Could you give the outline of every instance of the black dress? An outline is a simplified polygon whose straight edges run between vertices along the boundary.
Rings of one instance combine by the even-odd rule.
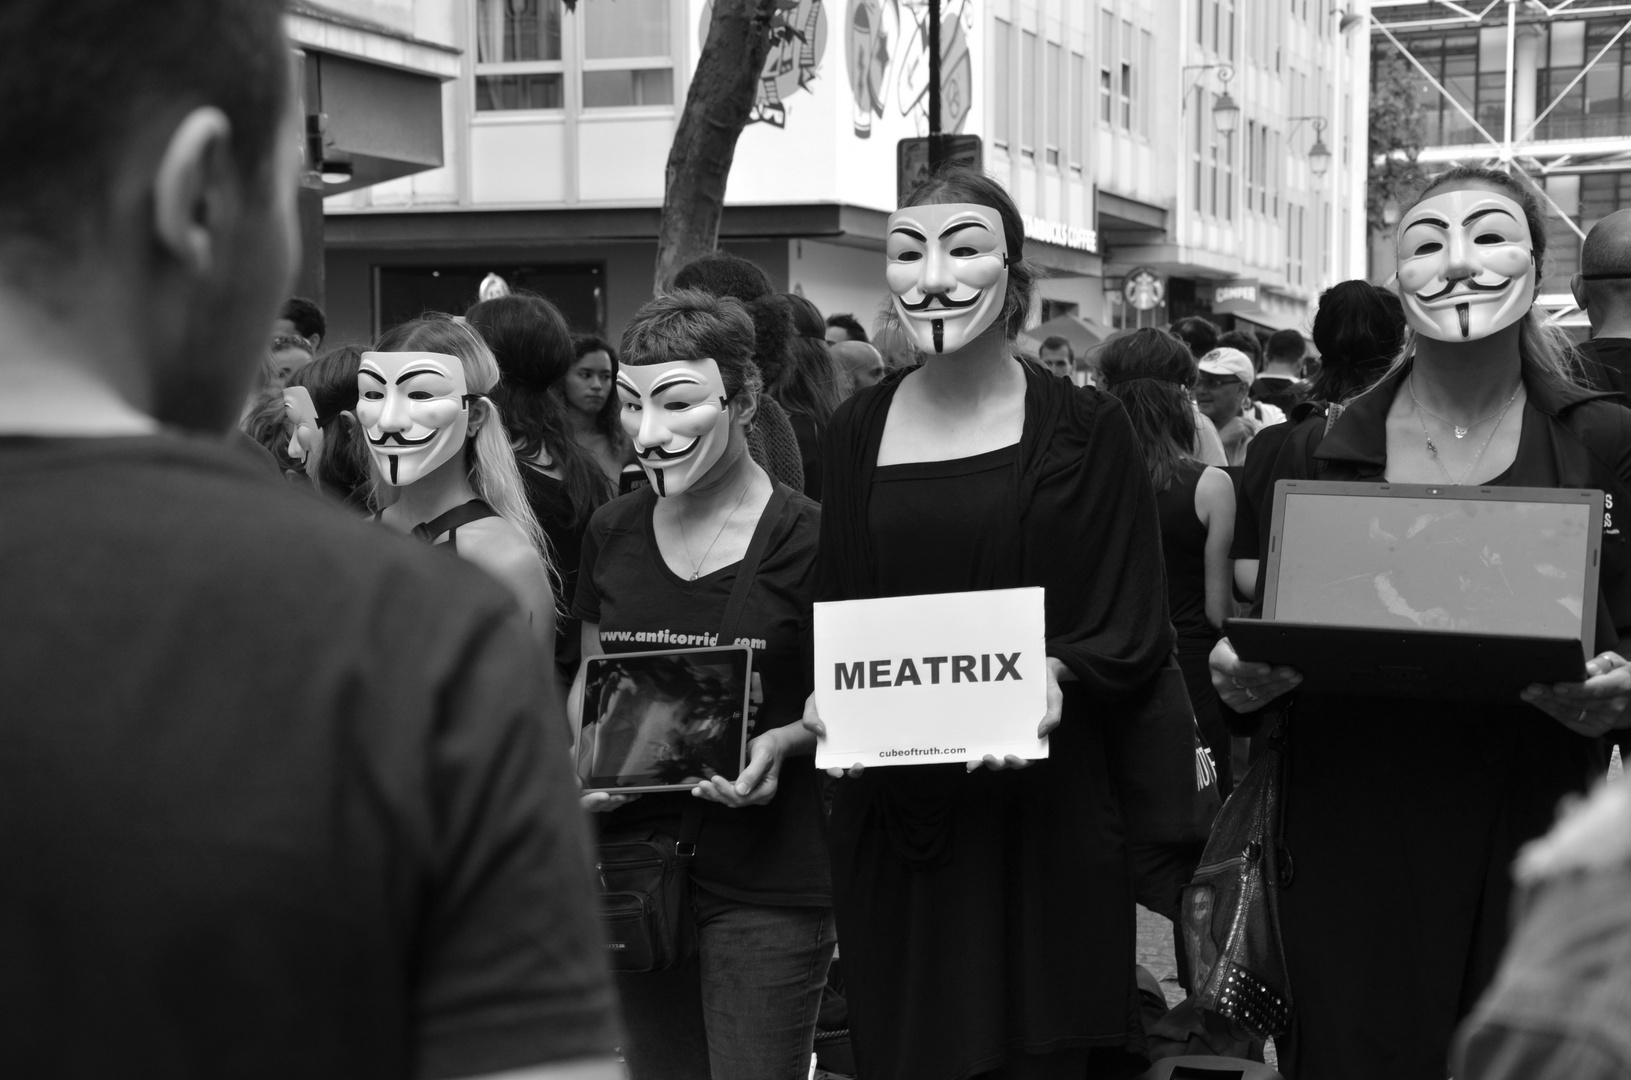
[[[1278,1042],[1281,1071],[1294,1080],[1443,1080],[1453,1031],[1491,981],[1507,937],[1511,889],[1509,868],[1520,845],[1548,831],[1561,797],[1580,790],[1606,767],[1606,741],[1578,736],[1526,703],[1474,704],[1302,693],[1292,699],[1284,827],[1296,875],[1281,897],[1282,931],[1295,1007],[1292,1035]],[[1619,506],[1631,495],[1631,412],[1601,394],[1526,378],[1527,396],[1517,457],[1495,486],[1600,488]],[[1274,477],[1382,481],[1386,466],[1386,416],[1405,374],[1399,372],[1350,404],[1326,434],[1320,424],[1302,424],[1286,442]],[[1596,651],[1613,648],[1631,627],[1631,548],[1611,512],[1604,528]]]
[[[1195,509],[1196,488],[1207,466],[1199,461],[1185,460],[1165,491],[1156,492],[1167,581],[1169,611],[1177,634],[1179,663],[1202,736],[1211,750],[1218,773],[1220,794],[1226,797],[1232,787],[1230,736],[1220,716],[1220,702],[1210,680],[1209,655],[1221,635],[1206,617],[1205,547],[1208,534]]]
[[[1128,421],[1115,399],[1028,371],[1024,431],[1019,445],[957,461],[876,467],[878,445],[898,378],[861,392],[843,405],[826,431],[819,598],[840,599],[1034,585],[1046,588],[1048,649],[1081,681],[1066,682],[1063,721],[1051,738],[1050,757],[1020,771],[966,771],[962,765],[877,768],[837,785],[831,824],[834,895],[859,1072],[870,1080],[956,1080],[1054,1054],[1075,1062],[1074,1076],[1114,1076],[1142,1059],[1133,971],[1133,901],[1115,785],[1106,761],[1105,730],[1126,718],[1123,701],[1147,684],[1171,651],[1153,497]]]

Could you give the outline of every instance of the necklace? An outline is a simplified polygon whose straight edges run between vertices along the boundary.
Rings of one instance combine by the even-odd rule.
[[[1428,412],[1417,403],[1418,409],[1417,418],[1423,432],[1427,448],[1452,485],[1459,486],[1476,468],[1493,439],[1522,386],[1521,382],[1498,414],[1494,414],[1495,424],[1468,466],[1464,469],[1459,477],[1453,475],[1440,457],[1438,451],[1424,422],[1420,414],[1435,415]],[[1471,426],[1478,426],[1492,417],[1486,417]],[[1471,430],[1457,428],[1458,438],[1462,437],[1463,430]],[[1415,396],[1412,392],[1411,396],[1414,402]]]
[[[695,581],[699,578],[702,566],[737,512],[745,501],[746,496],[752,485],[750,479],[738,500],[721,525],[700,560],[693,560],[693,569],[688,580]],[[685,519],[681,515],[680,520],[682,538],[688,559],[691,559],[691,551],[685,527]]]
[[[1454,423],[1427,410],[1413,392],[1413,372],[1409,381],[1409,391],[1413,402],[1419,411],[1426,414],[1445,426],[1452,428],[1456,439],[1464,439],[1472,429],[1499,415],[1504,416],[1522,385],[1521,380],[1501,410],[1465,426]],[[1437,454],[1429,436],[1428,443],[1429,449]]]

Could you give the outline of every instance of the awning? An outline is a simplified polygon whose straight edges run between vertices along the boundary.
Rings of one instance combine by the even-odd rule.
[[[1080,356],[1105,341],[1111,333],[1111,329],[1066,313],[1019,334],[1019,342],[1023,348],[1033,352],[1040,349],[1042,342],[1052,336],[1062,337],[1070,342],[1074,355]]]

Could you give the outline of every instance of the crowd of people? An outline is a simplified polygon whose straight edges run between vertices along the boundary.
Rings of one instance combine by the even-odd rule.
[[[138,4],[23,0],[0,8],[0,88],[56,87],[28,117],[0,116],[0,138],[20,155],[0,183],[0,587],[10,619],[0,659],[0,1075],[804,1080],[838,949],[857,1074],[867,1080],[1132,1080],[1151,1066],[1147,996],[1134,961],[1136,903],[1175,920],[1206,836],[1146,836],[1130,811],[1154,764],[1126,752],[1136,725],[1193,727],[1226,797],[1275,723],[1285,732],[1284,842],[1297,863],[1277,902],[1295,1019],[1276,1045],[1280,1072],[1298,1080],[1596,1078],[1631,975],[1615,965],[1558,967],[1571,932],[1622,947],[1631,929],[1592,901],[1623,887],[1624,797],[1604,798],[1542,844],[1558,804],[1601,776],[1631,720],[1631,665],[1615,650],[1631,624],[1631,560],[1605,521],[1595,653],[1583,682],[1532,686],[1504,705],[1302,691],[1299,671],[1240,659],[1224,631],[1231,615],[1261,612],[1272,492],[1281,478],[1586,489],[1631,499],[1631,211],[1610,217],[1587,239],[1576,289],[1598,339],[1579,351],[1534,306],[1548,235],[1533,191],[1501,170],[1459,167],[1438,175],[1400,219],[1397,284],[1339,283],[1320,296],[1311,333],[1224,331],[1201,316],[1118,334],[1081,356],[1063,338],[1022,349],[1037,290],[1020,211],[1000,183],[966,166],[936,171],[890,214],[875,327],[776,289],[760,266],[720,251],[693,260],[610,341],[573,332],[547,297],[515,292],[387,327],[370,342],[334,342],[318,304],[292,298],[296,156],[280,4],[149,0],[170,27],[151,45],[128,32]],[[809,660],[815,603],[1019,588],[1045,589],[1047,758],[817,770],[813,755],[826,734]],[[669,792],[584,791],[574,767],[589,665],[659,639],[751,645],[745,766]],[[673,838],[684,851],[695,946],[661,971],[609,971],[591,846],[608,834]],[[1515,860],[1532,920],[1504,968]],[[1588,884],[1537,893],[1584,866]]]

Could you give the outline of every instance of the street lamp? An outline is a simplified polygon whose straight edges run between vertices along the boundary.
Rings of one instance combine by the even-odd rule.
[[[1226,64],[1185,65],[1181,70],[1185,72],[1195,70],[1203,72],[1216,69],[1223,88],[1212,110],[1215,129],[1221,134],[1229,135],[1239,128],[1241,112],[1240,106],[1227,91],[1227,82],[1234,76],[1232,65]],[[1185,93],[1181,107],[1186,111],[1190,92],[1198,89],[1204,79],[1204,73]]]
[[[1311,173],[1316,177],[1323,177],[1329,168],[1332,156],[1322,137],[1323,130],[1327,123],[1324,116],[1302,116],[1290,118],[1294,123],[1288,136],[1295,133],[1296,127],[1303,121],[1310,121],[1315,131],[1316,138],[1308,153],[1308,160]]]

